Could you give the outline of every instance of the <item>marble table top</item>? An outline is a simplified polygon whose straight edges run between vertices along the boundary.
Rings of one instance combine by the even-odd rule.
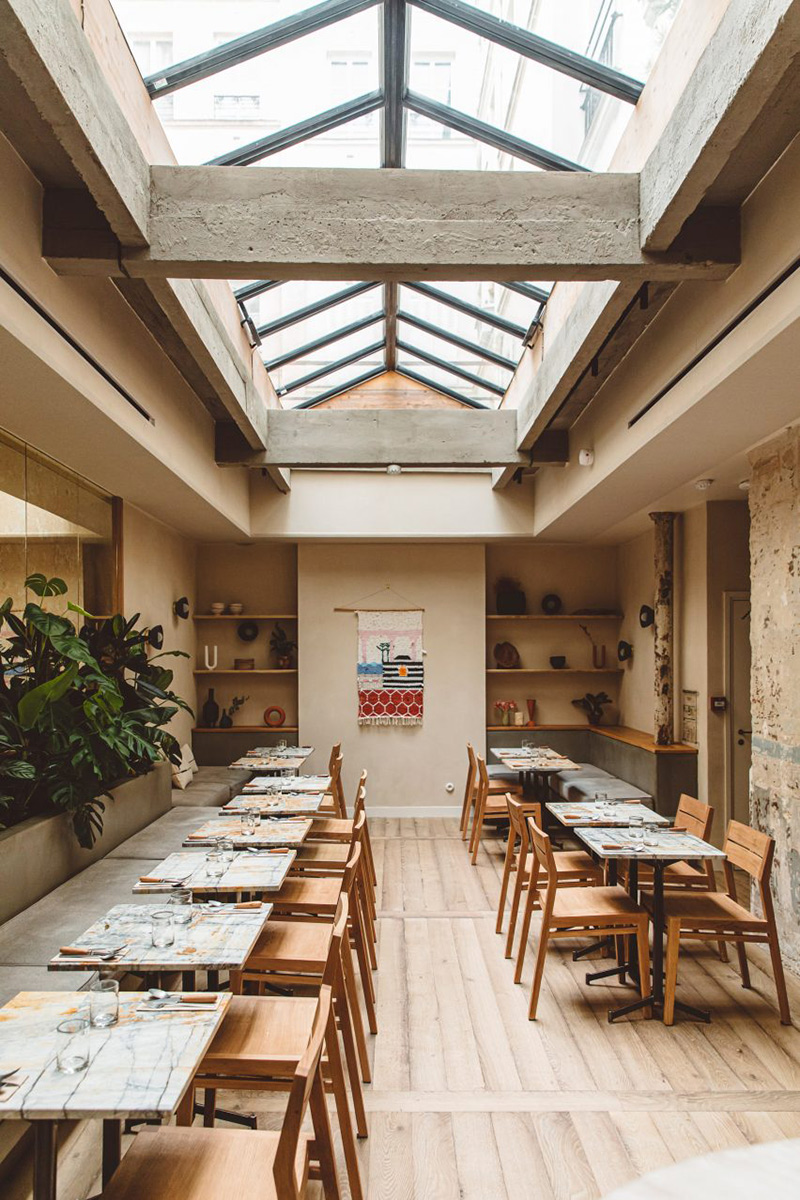
[[[611,802],[601,805],[592,801],[560,801],[556,802],[546,802],[545,807],[563,825],[570,828],[581,826],[628,826],[633,818],[641,818],[646,825],[669,826],[669,819],[654,812],[651,808],[636,802]]]
[[[289,817],[312,816],[317,813],[324,799],[324,794],[319,792],[312,794],[278,794],[274,793],[247,795],[241,794],[230,801],[220,810],[222,815],[239,814],[248,811],[276,817],[285,816]]]
[[[555,772],[563,770],[579,770],[579,765],[568,758],[546,747],[537,747],[532,750],[522,749],[518,747],[505,747],[503,748],[492,748],[492,752],[504,766],[511,770],[545,773]]]
[[[210,907],[200,904],[193,904],[190,923],[174,925],[174,944],[158,948],[151,943],[152,912],[168,910],[171,906],[163,902],[159,904],[124,904],[114,906],[104,917],[94,923],[78,938],[71,941],[72,946],[96,951],[102,948],[115,949],[125,943],[113,959],[103,961],[96,955],[57,954],[48,964],[48,970],[65,971],[80,968],[91,970],[104,966],[115,971],[124,968],[131,971],[214,970],[239,968],[245,963],[272,910],[272,904],[262,903],[256,908],[237,908],[232,904]]]
[[[675,861],[689,859],[726,858],[724,851],[689,833],[678,831],[647,831],[645,836],[655,844],[647,845],[634,842],[631,838],[629,829],[576,827],[575,833],[597,856],[608,859],[631,859]]]
[[[291,771],[300,771],[305,761],[304,757],[293,757],[268,755],[253,756],[247,755],[233,761],[230,765],[230,769],[238,770]]]
[[[0,1074],[17,1067],[18,1086],[0,1088],[0,1118],[44,1119],[151,1118],[172,1116],[215,1034],[232,997],[220,993],[217,1003],[201,1009],[141,1011],[143,1000],[141,993],[119,993],[119,1022],[111,1027],[89,1030],[89,1066],[77,1074],[65,1074],[56,1069],[56,1028],[59,1023],[75,1016],[88,1016],[88,992],[21,992],[0,1010]]]
[[[242,829],[240,816],[233,815],[209,819],[197,829],[189,833],[183,842],[183,846],[202,845],[212,845],[220,839],[227,839],[238,849],[245,849],[249,847],[296,847],[302,844],[311,829],[312,823],[311,819],[262,819],[254,834],[245,834]]]
[[[176,885],[207,893],[227,893],[245,891],[279,891],[296,856],[296,850],[280,852],[266,850],[254,852],[246,851],[236,852],[220,879],[208,877],[205,853],[181,850],[170,855],[138,881],[132,889],[134,893],[170,893]]]
[[[759,1196],[768,1197],[772,1200],[796,1200],[800,1173],[800,1139],[791,1139],[727,1149],[683,1160],[647,1174],[608,1195],[606,1200],[687,1200],[691,1197],[723,1197],[727,1200],[753,1200]]]
[[[282,777],[257,776],[244,785],[243,794],[269,793],[273,792],[290,793],[326,792],[331,788],[331,775],[304,775],[306,776]]]

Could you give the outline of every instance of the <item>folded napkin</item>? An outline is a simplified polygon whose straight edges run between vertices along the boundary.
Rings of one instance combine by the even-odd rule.
[[[139,882],[154,883],[161,883],[178,884],[183,883],[191,876],[187,875],[179,878],[171,877],[161,877],[149,876],[139,877]]]
[[[13,1077],[0,1085],[0,1101],[4,1101],[10,1099],[13,1094],[28,1078],[27,1074],[16,1073]]]
[[[214,1005],[217,1004],[219,997],[217,993],[179,993],[172,998],[181,1003]]]
[[[95,957],[119,953],[124,947],[76,947],[68,946],[59,948],[59,954],[66,956]]]
[[[244,910],[251,909],[261,909],[262,905],[262,901],[249,901],[247,902],[238,902],[234,904],[234,908],[239,910],[244,909]]]
[[[621,849],[623,848],[622,844],[618,843],[603,843],[601,848],[607,850],[614,849]]]

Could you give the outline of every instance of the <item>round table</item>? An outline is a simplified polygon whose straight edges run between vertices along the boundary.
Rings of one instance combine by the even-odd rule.
[[[723,1197],[727,1200],[753,1200],[757,1197],[768,1197],[772,1200],[796,1200],[800,1175],[800,1138],[726,1150],[690,1159],[650,1173],[608,1194],[604,1200],[708,1200],[712,1197]]]

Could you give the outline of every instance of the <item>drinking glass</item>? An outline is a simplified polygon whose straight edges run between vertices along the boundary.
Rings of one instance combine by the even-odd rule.
[[[191,889],[185,888],[175,888],[170,896],[170,904],[173,910],[173,920],[176,925],[186,925],[190,923],[192,915],[192,893]]]
[[[221,839],[218,843],[218,849],[222,859],[227,866],[234,858],[234,847],[232,842],[228,839]]]
[[[639,848],[643,845],[644,835],[643,818],[635,816],[629,819],[629,823],[628,832],[630,840],[635,847]]]
[[[157,947],[166,947],[174,944],[174,929],[173,912],[168,909],[154,911],[151,918],[152,930],[151,934],[152,944]]]
[[[61,1073],[74,1074],[84,1070],[89,1066],[89,1022],[84,1018],[71,1018],[60,1023],[56,1030],[56,1066]]]
[[[649,847],[653,847],[658,845],[658,836],[659,830],[658,825],[651,823],[645,824],[644,835],[644,844]]]
[[[227,865],[219,848],[216,847],[206,852],[205,863],[206,874],[213,879],[219,879],[225,872]]]
[[[535,742],[529,737],[523,737],[521,742],[521,746],[524,751],[529,752],[533,749]]]
[[[285,738],[277,739],[276,748],[280,753],[286,750],[288,746],[288,742]]]
[[[90,986],[89,1003],[90,1022],[93,1027],[103,1028],[116,1024],[118,1020],[119,1006],[119,983],[114,979],[99,979]]]
[[[241,819],[241,831],[244,836],[251,837],[255,835],[260,823],[260,815],[254,811],[249,811],[242,814]]]

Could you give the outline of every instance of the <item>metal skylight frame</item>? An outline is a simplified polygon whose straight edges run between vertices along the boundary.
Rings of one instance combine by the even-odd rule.
[[[380,7],[380,87],[215,158],[207,165],[232,166],[251,164],[381,109],[381,167],[402,170],[405,159],[407,113],[411,111],[544,170],[574,171],[586,168],[510,133],[409,89],[410,5],[629,104],[636,104],[644,84],[614,69],[459,0],[326,0],[148,76],[144,82],[153,101],[374,7]],[[310,373],[278,390],[283,396],[383,347],[386,366],[296,406],[311,407],[386,370],[395,370],[429,387],[436,387],[424,375],[397,365],[397,348],[495,395],[504,395],[498,385],[398,339],[398,325],[401,321],[513,373],[517,365],[512,360],[399,308],[399,283],[358,283],[256,328],[247,309],[247,302],[281,285],[281,281],[256,281],[234,291],[244,322],[254,343],[382,285],[383,309],[265,362],[268,369],[277,369],[383,320],[385,329],[384,342]],[[539,305],[527,329],[427,284],[403,284],[433,302],[450,308],[528,343],[549,295],[545,290],[526,283],[503,283],[503,287]],[[471,407],[487,407],[441,385],[435,389]]]

